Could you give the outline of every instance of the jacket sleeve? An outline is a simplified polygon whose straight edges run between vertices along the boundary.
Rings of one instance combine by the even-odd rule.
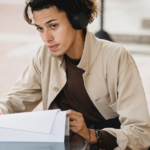
[[[147,150],[150,145],[150,119],[148,109],[148,107],[142,83],[137,67],[132,57],[129,52],[128,52],[124,49],[119,59],[118,68],[118,76],[116,77],[117,85],[116,91],[117,99],[113,104],[113,110],[118,113],[120,122],[121,122],[121,129],[108,128],[102,129],[108,132],[117,138],[118,147],[114,150],[125,150],[129,149],[136,150]]]
[[[0,99],[0,108],[4,113],[5,114],[23,112],[27,112],[31,111],[40,103],[41,99],[41,81],[40,62],[40,58],[38,57],[40,50],[40,48],[34,56],[33,56],[32,60],[28,66],[25,69],[15,83],[9,92],[4,97]]]

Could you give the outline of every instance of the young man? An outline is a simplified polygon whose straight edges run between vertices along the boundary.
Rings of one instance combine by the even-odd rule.
[[[149,149],[150,141],[150,123],[146,99],[140,77],[135,63],[129,52],[124,49],[121,45],[103,40],[97,39],[86,27],[87,24],[92,22],[97,13],[97,5],[95,0],[32,0],[27,2],[25,10],[25,20],[29,23],[35,25],[44,43],[33,57],[32,61],[23,72],[13,87],[7,95],[0,100],[0,108],[4,114],[22,112],[32,111],[39,103],[42,99],[44,110],[59,108],[62,110],[69,110],[68,116],[70,119],[70,130],[82,136],[91,144],[95,147],[107,149],[126,150],[124,149],[143,150]],[[33,16],[33,18],[29,18],[30,14],[29,8],[30,8]],[[99,130],[89,129],[90,127],[96,128]]]

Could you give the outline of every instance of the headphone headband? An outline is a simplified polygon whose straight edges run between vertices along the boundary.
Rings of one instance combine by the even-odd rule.
[[[81,12],[81,8],[77,0],[74,0],[76,4],[76,5]]]

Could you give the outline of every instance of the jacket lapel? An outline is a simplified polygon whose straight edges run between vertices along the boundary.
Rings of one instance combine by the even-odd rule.
[[[65,69],[66,71],[65,62],[65,61],[63,57],[59,60],[55,58],[54,58],[52,63],[53,63],[52,74],[50,74],[49,92],[48,96],[48,100],[47,109],[49,109],[49,107],[55,98],[59,93],[62,89],[66,83],[66,74]]]

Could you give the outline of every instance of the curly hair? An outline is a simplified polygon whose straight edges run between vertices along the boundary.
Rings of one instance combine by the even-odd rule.
[[[30,17],[30,12],[31,10],[31,12],[40,10],[54,6],[56,6],[59,11],[65,11],[68,19],[70,20],[72,15],[76,13],[78,11],[77,4],[76,6],[74,0],[26,0],[26,6],[24,10],[24,19],[30,24],[32,24],[32,17]],[[81,7],[82,11],[83,11],[88,15],[89,19],[89,24],[93,22],[95,17],[97,17],[99,8],[98,7],[98,2],[97,4],[96,0],[78,0],[78,2]],[[30,9],[30,11],[28,10]]]

